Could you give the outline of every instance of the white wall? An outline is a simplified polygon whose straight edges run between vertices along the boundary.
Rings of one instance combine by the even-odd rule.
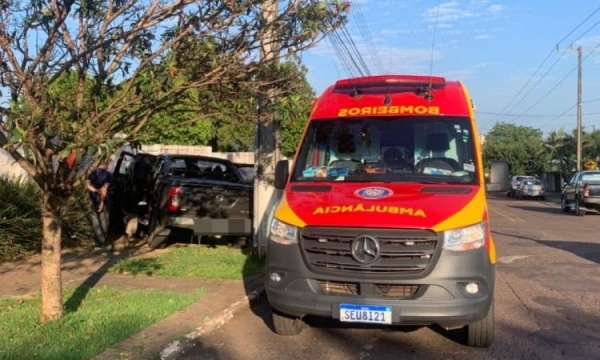
[[[14,159],[9,153],[2,149],[0,149],[0,176],[20,177],[24,177],[28,174],[20,166],[20,165],[16,163]]]
[[[152,144],[154,145],[142,145],[141,150],[144,152],[157,155],[162,153],[169,154],[183,154],[190,155],[209,156],[227,159],[235,163],[254,164],[254,152],[213,152],[211,146],[198,146],[176,145]]]
[[[254,152],[213,152],[211,147],[207,146],[164,145],[162,144],[155,144],[153,145],[143,145],[141,151],[152,154],[160,154],[164,153],[175,154],[200,155],[216,157],[226,159],[236,163],[253,164],[254,162]],[[27,176],[27,174],[5,150],[0,149],[0,175],[15,176]]]

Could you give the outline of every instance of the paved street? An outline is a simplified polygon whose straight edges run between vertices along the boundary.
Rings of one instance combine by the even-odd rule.
[[[182,355],[182,359],[449,359],[597,359],[600,355],[600,215],[589,214],[584,217],[561,213],[557,203],[526,200],[517,200],[490,195],[492,229],[498,252],[498,273],[496,285],[496,341],[490,349],[471,349],[456,342],[456,335],[434,328],[407,329],[395,328],[341,327],[339,323],[322,320],[313,320],[310,327],[297,337],[281,337],[274,334],[271,329],[268,305],[265,300],[241,314],[219,330],[199,342],[193,352]]]

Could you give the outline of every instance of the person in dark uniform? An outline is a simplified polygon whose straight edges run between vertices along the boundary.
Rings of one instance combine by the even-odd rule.
[[[90,218],[94,233],[95,250],[107,250],[107,236],[109,224],[109,212],[107,204],[108,189],[112,182],[113,178],[111,172],[107,170],[107,163],[102,163],[90,173],[86,181],[86,189],[88,190],[90,199]]]

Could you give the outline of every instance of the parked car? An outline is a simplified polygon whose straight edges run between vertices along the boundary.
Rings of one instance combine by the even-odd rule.
[[[576,215],[583,216],[589,211],[600,212],[600,171],[580,171],[582,172],[575,173],[568,183],[563,184],[563,187],[561,195],[561,208],[563,212],[569,212],[572,206],[573,208],[574,206]]]
[[[230,160],[203,156],[179,155],[165,154],[158,157],[152,170],[149,200],[149,230],[148,243],[151,249],[165,246],[171,233],[201,236],[208,235],[250,236],[252,232],[252,220],[253,186],[245,181],[238,168]]]
[[[515,192],[515,198],[519,199],[526,198],[535,198],[545,200],[546,190],[541,180],[527,178],[520,181]]]
[[[511,187],[507,193],[507,196],[512,197],[514,198],[516,195],[516,191],[519,185],[521,180],[526,179],[535,179],[535,177],[534,176],[522,175],[515,175],[511,177],[510,183]]]

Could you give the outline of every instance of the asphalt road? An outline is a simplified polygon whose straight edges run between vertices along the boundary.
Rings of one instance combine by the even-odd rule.
[[[324,320],[311,320],[309,327],[296,337],[281,337],[272,332],[268,302],[264,300],[236,317],[220,329],[199,341],[191,352],[183,355],[180,359],[259,359],[263,360],[296,359],[539,359],[600,359],[600,215],[590,215],[583,217],[561,213],[558,204],[550,202],[519,200],[490,196],[490,206],[492,229],[497,248],[498,260],[496,290],[496,335],[494,344],[489,349],[472,349],[461,344],[457,334],[434,328],[405,329],[401,328],[342,326],[336,322]]]

